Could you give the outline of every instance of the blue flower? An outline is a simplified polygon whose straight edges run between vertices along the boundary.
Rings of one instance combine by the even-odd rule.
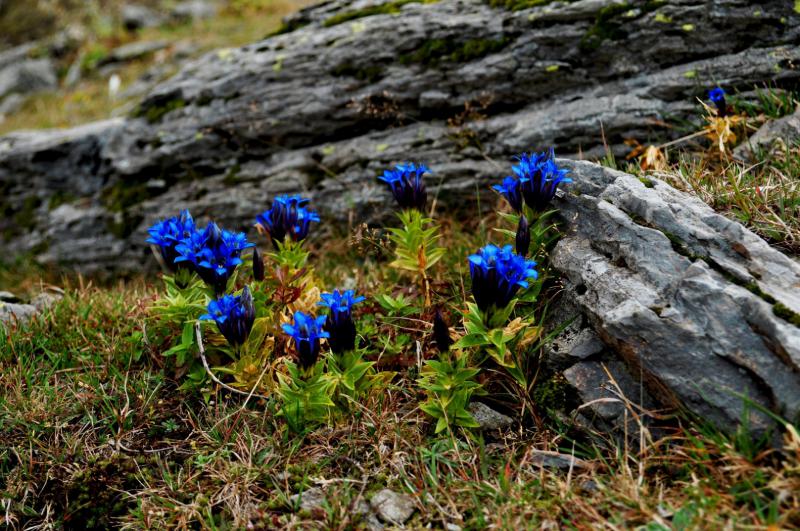
[[[246,286],[240,296],[226,295],[216,300],[211,300],[207,308],[207,313],[201,316],[200,320],[211,320],[215,321],[220,332],[232,347],[237,348],[245,343],[252,329],[255,319],[255,310],[253,300],[249,290]]]
[[[547,152],[536,154],[521,154],[518,158],[519,163],[511,168],[519,179],[521,192],[525,202],[534,212],[542,212],[546,210],[550,202],[555,195],[558,185],[563,182],[568,184],[572,180],[566,177],[567,170],[559,168],[554,159],[554,152],[552,148]]]
[[[283,324],[281,329],[295,340],[295,345],[298,355],[301,367],[307,369],[313,366],[316,362],[319,355],[320,347],[320,338],[329,338],[329,333],[323,330],[327,316],[314,317],[297,310],[294,315],[294,324]]]
[[[195,232],[195,226],[193,218],[188,210],[182,210],[179,215],[156,223],[148,229],[150,237],[145,241],[158,247],[162,258],[166,266],[174,271],[181,265],[174,262],[179,255],[175,248],[180,241]]]
[[[356,328],[352,318],[352,308],[354,304],[364,301],[366,297],[356,296],[353,290],[340,291],[336,289],[331,293],[325,293],[321,295],[322,300],[317,304],[329,308],[329,317],[324,328],[330,335],[328,342],[333,352],[339,354],[346,352],[355,348]]]
[[[510,303],[519,289],[529,287],[528,278],[538,279],[538,274],[534,268],[537,263],[514,253],[510,244],[501,248],[489,243],[477,253],[469,256],[470,275],[472,280],[472,293],[478,306],[483,311],[487,311],[490,307],[504,308]]]
[[[243,250],[254,246],[242,232],[235,233],[220,229],[215,223],[210,222],[203,231],[195,231],[179,243],[175,248],[179,255],[176,259],[176,263],[184,262],[190,264],[207,285],[213,288],[215,293],[219,295],[225,292],[228,281],[238,265],[242,263],[241,254]]]
[[[386,170],[383,175],[378,177],[378,179],[388,184],[389,188],[398,204],[403,209],[416,209],[421,212],[424,211],[427,200],[427,193],[423,177],[424,173],[430,173],[430,171],[424,164],[416,164],[412,162],[398,164],[393,170]]]
[[[721,87],[715,87],[708,92],[708,96],[710,100],[716,107],[720,116],[724,116],[727,110],[726,93]]]
[[[494,185],[493,188],[505,198],[513,209],[518,213],[522,211],[523,205],[523,198],[521,194],[520,181],[519,179],[511,176],[506,176],[500,185]]]
[[[308,210],[304,207],[310,200],[297,195],[280,195],[275,198],[271,208],[256,217],[256,223],[269,233],[274,245],[283,242],[288,235],[295,242],[303,241],[308,235],[311,222],[320,222],[320,218],[316,212]]]

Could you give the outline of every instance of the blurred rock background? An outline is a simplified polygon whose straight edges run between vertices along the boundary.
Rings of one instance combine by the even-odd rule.
[[[107,0],[0,0],[0,135],[16,130],[73,126],[95,120],[125,115],[150,88],[176,72],[186,61],[212,49],[238,46],[261,39],[279,26],[281,17],[310,2],[306,0],[149,0],[128,1]]]

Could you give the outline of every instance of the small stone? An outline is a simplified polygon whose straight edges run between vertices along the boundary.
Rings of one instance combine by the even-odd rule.
[[[156,40],[154,41],[147,41],[135,42],[115,48],[102,63],[123,62],[133,60],[166,48],[170,42],[163,40]]]
[[[289,499],[293,507],[299,506],[299,510],[305,510],[310,512],[321,508],[326,499],[325,493],[321,488],[313,487],[304,491],[304,492],[292,495]]]
[[[574,470],[584,470],[592,468],[590,463],[581,459],[575,457],[571,455],[552,451],[532,450],[529,455],[531,463],[536,466],[553,469],[568,470],[571,468]]]
[[[130,31],[134,31],[139,29],[158,26],[163,23],[164,19],[159,13],[145,6],[134,4],[125,4],[121,9],[120,14],[125,28]]]
[[[31,304],[21,304],[0,302],[0,325],[8,324],[12,325],[16,323],[21,324],[25,324],[38,313],[37,308]]]
[[[800,138],[800,109],[793,114],[769,121],[763,125],[748,139],[744,141],[734,149],[733,153],[734,157],[740,160],[752,160],[754,154],[762,150],[770,150],[778,146],[790,146]]]
[[[210,18],[216,15],[217,11],[217,6],[211,2],[203,0],[188,0],[179,3],[172,9],[171,13],[174,18],[180,21],[191,21],[201,19]]]
[[[408,520],[415,510],[414,500],[409,495],[396,493],[389,489],[383,489],[373,496],[369,503],[381,519],[385,522],[395,524],[401,524]]]
[[[482,430],[493,430],[502,429],[511,426],[515,422],[511,418],[492,409],[488,406],[480,402],[471,402],[468,407],[468,411],[471,413]]]
[[[446,531],[461,531],[462,527],[456,524],[452,523],[446,523],[445,526]]]
[[[62,290],[56,288],[52,288],[39,294],[31,300],[31,304],[40,312],[45,310],[51,307],[63,298],[64,295]]]
[[[13,303],[18,303],[21,299],[14,294],[10,292],[6,291],[0,291],[0,302]]]
[[[380,521],[377,516],[373,511],[369,503],[360,498],[354,509],[355,513],[361,516],[364,524],[369,531],[380,531],[384,529],[384,525]]]
[[[25,60],[14,63],[0,70],[0,98],[11,93],[27,94],[33,92],[57,88],[57,78],[54,66],[50,59],[45,59]]]

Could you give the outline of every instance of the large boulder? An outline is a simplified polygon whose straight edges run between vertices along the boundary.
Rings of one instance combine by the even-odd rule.
[[[216,217],[230,227],[246,228],[277,192],[303,190],[316,198],[315,205],[325,217],[373,219],[382,212],[385,194],[373,178],[386,166],[412,157],[435,167],[443,189],[439,204],[459,205],[461,195],[504,175],[510,157],[518,152],[553,145],[561,155],[594,156],[604,152],[603,134],[611,150],[623,154],[625,140],[674,135],[659,125],[664,120],[697,117],[697,98],[713,82],[744,91],[766,81],[780,87],[798,80],[800,17],[785,0],[762,1],[756,6],[737,0],[650,2],[637,6],[616,0],[557,1],[518,10],[494,7],[478,0],[444,0],[434,3],[334,0],[303,11],[287,20],[284,32],[246,47],[216,51],[188,65],[177,76],[153,89],[133,116],[110,127],[105,124],[63,132],[12,134],[0,140],[0,250],[9,253],[35,253],[42,260],[67,264],[86,273],[142,267],[146,253],[145,230],[156,218],[172,215],[182,206]],[[104,242],[87,253],[83,242],[93,237]],[[70,224],[55,206],[68,203]]]
[[[633,176],[585,162],[562,161],[571,168],[575,181],[569,195],[557,202],[567,230],[552,256],[552,265],[566,278],[565,299],[574,302],[587,318],[589,326],[628,368],[632,379],[650,393],[645,400],[636,392],[627,399],[644,406],[651,395],[665,406],[687,410],[699,418],[728,429],[745,420],[755,433],[763,433],[775,423],[764,411],[770,411],[792,422],[800,422],[800,265],[740,225],[716,213],[704,203],[655,179],[644,182]],[[566,372],[579,390],[587,379],[597,388],[608,379],[581,377],[591,371],[601,375],[599,368],[580,361]],[[592,399],[591,390],[584,386],[583,392]]]

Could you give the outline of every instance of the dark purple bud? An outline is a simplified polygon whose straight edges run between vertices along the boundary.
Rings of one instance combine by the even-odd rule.
[[[260,252],[256,246],[253,252],[252,258],[253,262],[252,266],[253,268],[253,276],[255,281],[260,282],[264,280],[265,276],[265,272],[264,263],[262,258]]]
[[[449,326],[442,314],[441,311],[437,310],[433,322],[433,338],[439,351],[443,353],[448,351],[452,344],[452,340],[449,333]]]
[[[517,229],[515,242],[516,246],[516,253],[521,256],[526,257],[529,251],[531,240],[529,225],[526,217],[523,214],[520,218]]]

